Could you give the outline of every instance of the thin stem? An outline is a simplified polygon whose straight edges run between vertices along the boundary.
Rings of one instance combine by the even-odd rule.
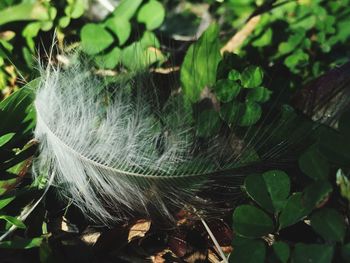
[[[200,219],[206,230],[209,235],[215,246],[218,251],[218,252],[223,260],[222,262],[227,263],[228,263],[228,261],[218,242],[214,235],[205,221],[201,216]]]

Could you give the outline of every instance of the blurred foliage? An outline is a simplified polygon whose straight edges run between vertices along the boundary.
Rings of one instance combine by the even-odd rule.
[[[165,86],[159,79],[160,97],[176,92],[181,85],[185,105],[196,123],[196,133],[201,138],[214,138],[217,133],[234,133],[235,146],[240,152],[236,161],[241,165],[254,162],[284,162],[285,152],[296,160],[291,167],[261,169],[246,176],[242,187],[246,200],[233,211],[232,226],[235,236],[232,244],[234,248],[229,258],[231,262],[350,262],[350,185],[349,181],[350,163],[350,115],[348,111],[342,112],[340,121],[331,127],[316,124],[290,107],[292,97],[308,83],[333,68],[347,62],[350,54],[350,0],[323,1],[319,0],[275,0],[179,1],[133,0],[111,1],[113,12],[99,1],[77,0],[1,0],[0,5],[0,122],[0,230],[5,233],[12,225],[18,226],[20,234],[8,241],[0,242],[0,248],[25,249],[40,247],[40,262],[52,262],[54,253],[48,242],[49,236],[46,224],[45,209],[40,206],[36,217],[22,222],[21,214],[30,203],[39,197],[45,182],[33,182],[27,173],[35,147],[35,142],[31,141],[31,133],[35,124],[35,115],[32,104],[35,80],[22,87],[24,83],[37,77],[37,60],[49,57],[52,44],[57,38],[57,48],[64,53],[53,60],[63,64],[69,63],[65,54],[77,49],[90,61],[95,72],[111,81],[121,73],[143,70],[148,67],[154,72],[170,76]],[[243,42],[235,49],[220,55],[221,48],[235,35],[239,34],[251,18],[260,17],[248,35],[243,35]],[[242,150],[241,140],[248,142]]]

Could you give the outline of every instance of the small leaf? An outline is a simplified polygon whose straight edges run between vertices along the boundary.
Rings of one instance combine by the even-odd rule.
[[[320,154],[315,146],[312,146],[304,153],[300,156],[299,161],[299,166],[302,171],[311,178],[315,180],[322,179],[327,179],[329,174],[330,168],[327,159]]]
[[[338,169],[337,173],[336,174],[336,184],[338,185],[340,189],[340,193],[342,197],[347,199],[350,203],[350,182],[348,178],[341,169]]]
[[[300,220],[305,217],[309,214],[311,210],[304,205],[302,201],[302,193],[298,192],[290,196],[285,206],[281,212],[279,219],[279,229],[281,229],[291,225],[298,222]]]
[[[0,147],[1,147],[11,140],[15,134],[16,133],[8,133],[2,136],[0,136]]]
[[[241,75],[241,82],[243,87],[248,88],[255,88],[261,85],[263,80],[263,72],[261,68],[256,66],[250,66],[245,69],[244,70]]]
[[[319,263],[331,263],[332,261],[333,256],[334,252],[334,247],[330,245],[312,244],[307,244],[300,243],[296,244],[292,258],[292,262],[301,263],[308,263],[312,262]]]
[[[279,261],[279,262],[283,263],[287,263],[290,255],[290,250],[289,245],[284,242],[280,241],[276,241],[272,246],[272,250],[273,249],[275,255]]]
[[[185,100],[189,102],[196,102],[200,99],[200,95],[202,91],[206,86],[210,86],[214,84],[216,79],[216,73],[218,64],[221,59],[219,48],[219,44],[218,37],[219,29],[216,24],[211,24],[208,28],[202,35],[197,42],[191,45],[186,54],[181,68],[180,77],[181,83],[184,93]]]
[[[121,17],[119,17],[113,16],[106,21],[106,27],[110,29],[111,31],[115,33],[118,38],[119,42],[119,46],[123,45],[128,39],[130,37],[131,31],[131,25],[129,21]]]
[[[40,246],[43,240],[43,238],[39,237],[31,239],[16,239],[9,241],[4,241],[0,242],[0,248],[17,249],[29,249],[33,248],[38,247]]]
[[[143,5],[138,13],[137,17],[137,21],[145,24],[148,31],[149,30],[153,30],[157,28],[163,23],[165,16],[165,10],[162,4],[158,1],[154,0],[150,0],[149,2]]]
[[[258,174],[254,174],[247,176],[244,182],[244,186],[246,191],[251,198],[263,208],[269,212],[273,212],[274,210],[271,198],[268,192],[266,187],[265,182],[262,176]]]
[[[249,91],[247,95],[247,100],[249,101],[253,101],[263,103],[269,100],[272,92],[268,89],[263,87],[258,87]]]
[[[234,231],[238,234],[242,236],[251,238],[260,237],[273,232],[274,228],[273,222],[271,218],[265,213],[261,210],[251,205],[241,205],[234,210],[233,217],[233,225]]]
[[[264,172],[262,176],[265,182],[267,189],[268,192],[270,196],[274,207],[275,207],[275,211],[280,211],[285,206],[287,197],[289,196],[290,190],[290,180],[288,176],[285,172],[277,170],[273,170],[273,171]]]
[[[11,196],[9,197],[1,198],[0,201],[0,210],[4,208],[5,207],[15,199],[15,196]],[[1,195],[1,191],[0,193]]]
[[[122,52],[118,47],[115,47],[112,51],[104,55],[99,55],[94,58],[95,63],[101,68],[112,69],[116,67],[121,60]]]
[[[107,31],[101,25],[95,24],[89,23],[91,24],[86,24],[82,29],[80,34],[81,36],[82,43],[82,47],[83,51],[90,55],[93,55],[98,53],[102,51],[111,45],[114,41],[112,35]]]
[[[228,79],[234,81],[240,80],[241,76],[239,72],[237,70],[233,69],[228,73]]]
[[[19,228],[24,229],[26,228],[26,225],[20,220],[15,217],[14,217],[7,215],[0,215],[0,219],[2,219]]]
[[[249,102],[249,101],[244,104],[244,112],[242,116],[240,117],[239,124],[240,126],[245,127],[250,126],[254,124],[260,119],[262,112],[260,105],[254,102]]]
[[[330,241],[334,241],[341,242],[343,241],[345,235],[346,227],[344,219],[340,213],[333,209],[328,208],[324,208],[314,213],[310,218],[311,222],[311,227],[326,240]]]
[[[230,101],[238,95],[241,89],[241,87],[237,82],[229,80],[230,79],[223,79],[217,81],[214,87],[215,93],[217,97],[220,101],[225,103]]]
[[[309,209],[313,209],[321,206],[328,200],[329,196],[333,190],[332,186],[329,182],[325,181],[316,181],[310,185],[305,188],[303,192],[303,201],[306,207],[307,206]]]
[[[113,12],[113,14],[115,17],[122,18],[127,21],[131,19],[134,15],[141,4],[142,2],[142,0],[121,0],[118,5]]]
[[[263,263],[267,261],[265,261],[266,253],[266,247],[265,243],[261,240],[248,240],[241,245],[235,246],[234,245],[234,249],[229,258],[229,262],[232,263]]]

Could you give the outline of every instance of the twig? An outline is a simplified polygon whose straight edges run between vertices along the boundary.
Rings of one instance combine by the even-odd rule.
[[[218,251],[218,252],[223,260],[222,262],[224,263],[228,263],[228,261],[223,251],[214,235],[207,224],[204,219],[200,217],[200,219],[206,230],[213,242],[215,246]]]
[[[242,29],[237,32],[225,45],[220,51],[222,55],[225,52],[233,52],[237,50],[243,43],[249,35],[253,32],[260,20],[261,16],[259,15],[255,16],[250,19],[249,20]]]

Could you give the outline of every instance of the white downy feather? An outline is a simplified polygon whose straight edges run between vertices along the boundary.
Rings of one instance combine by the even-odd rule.
[[[150,205],[161,214],[171,217],[168,204],[182,206],[190,199],[195,198],[195,191],[206,179],[205,175],[217,169],[218,165],[216,153],[207,154],[200,162],[193,152],[193,142],[191,126],[183,123],[184,116],[176,113],[171,118],[167,116],[158,118],[140,92],[132,98],[126,91],[132,88],[139,89],[142,79],[123,82],[115,85],[113,95],[105,92],[102,81],[92,75],[78,64],[66,70],[49,67],[43,76],[36,94],[35,103],[37,118],[35,137],[40,143],[40,153],[34,164],[34,174],[46,172],[55,174],[54,182],[60,193],[68,197],[91,218],[104,223],[122,219],[129,213],[135,211],[142,214],[148,214]]]

